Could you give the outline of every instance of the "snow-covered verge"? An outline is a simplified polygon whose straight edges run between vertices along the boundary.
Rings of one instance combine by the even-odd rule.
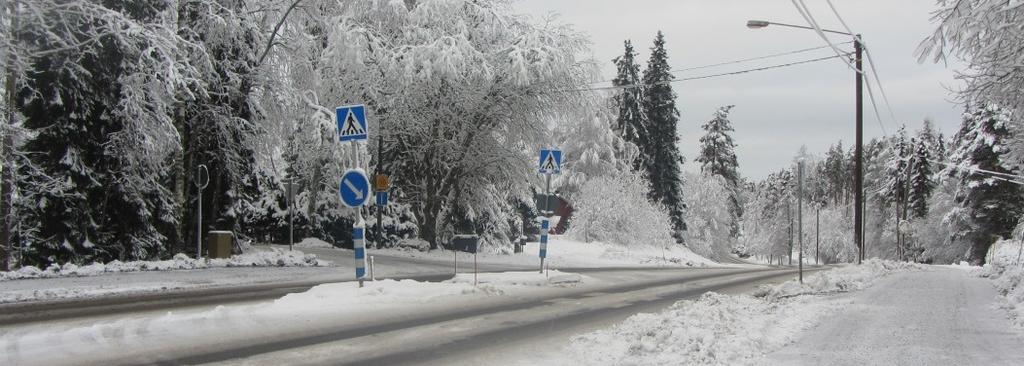
[[[812,327],[827,315],[842,308],[845,303],[826,294],[864,289],[887,274],[924,269],[922,265],[875,260],[869,260],[859,266],[848,266],[807,276],[803,285],[794,280],[772,287],[763,287],[752,295],[727,295],[708,293],[695,300],[680,301],[660,313],[636,315],[610,328],[574,337],[559,364],[614,365],[626,364],[645,365],[731,365],[756,363],[758,358],[795,340],[801,332]]]
[[[253,336],[312,334],[317,331],[344,329],[437,311],[449,311],[455,307],[491,301],[496,302],[507,300],[506,295],[526,294],[532,291],[557,291],[561,284],[549,284],[541,287],[526,286],[520,281],[495,282],[473,287],[471,274],[468,283],[458,280],[438,283],[398,280],[367,281],[364,288],[353,282],[322,284],[300,293],[289,294],[273,301],[254,304],[218,306],[208,310],[174,312],[121,318],[111,321],[75,324],[68,326],[45,326],[15,333],[0,334],[0,349],[9,350],[0,359],[2,364],[107,364],[105,357],[127,357],[131,359],[144,359],[156,354],[174,354],[166,348],[191,349],[208,345],[250,341]],[[523,279],[544,276],[536,273],[511,272],[495,276]],[[52,347],[54,339],[64,340],[59,348]],[[560,276],[580,276],[572,273],[556,273]]]
[[[721,264],[695,254],[684,246],[672,245],[664,248],[645,245],[638,243],[628,246],[598,242],[584,242],[573,240],[561,235],[551,235],[545,262],[550,268],[578,268],[628,266],[675,266],[679,267],[700,266],[717,266]],[[539,242],[527,242],[522,253],[492,253],[481,251],[477,256],[479,263],[526,266],[534,266],[538,264]],[[415,249],[372,249],[368,255],[381,254],[395,256],[443,261],[453,261],[453,252],[446,250],[423,251]],[[473,254],[459,252],[460,267],[467,262],[471,263]]]
[[[1002,306],[1006,309],[1014,323],[1020,327],[1024,327],[1024,264],[1021,257],[1021,250],[1024,245],[1021,241],[1013,240],[1001,240],[993,245],[990,249],[986,265],[975,273],[979,276],[989,278],[1002,297]]]
[[[75,277],[94,276],[106,273],[179,270],[231,267],[304,267],[327,266],[329,262],[317,259],[314,254],[306,254],[300,251],[287,251],[274,248],[269,250],[257,250],[223,259],[194,259],[180,253],[168,260],[150,261],[130,261],[126,262],[114,261],[107,263],[96,263],[80,266],[70,263],[61,265],[55,264],[43,269],[32,266],[26,266],[14,271],[0,272],[0,281],[34,278]]]
[[[548,286],[571,286],[584,281],[584,276],[574,273],[568,273],[554,270],[543,273],[537,271],[493,273],[482,273],[474,275],[473,273],[460,273],[450,280],[444,282],[449,283],[459,283],[472,284],[475,282],[480,285],[485,286],[505,287],[508,286],[529,286],[533,287]]]

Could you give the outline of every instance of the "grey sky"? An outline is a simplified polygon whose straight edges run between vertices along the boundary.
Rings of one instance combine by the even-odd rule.
[[[681,149],[688,161],[687,169],[696,169],[692,161],[697,152],[697,142],[702,133],[700,126],[710,118],[718,106],[736,104],[730,118],[736,129],[737,152],[742,175],[758,180],[773,171],[786,167],[801,144],[806,144],[812,154],[820,154],[841,138],[848,148],[854,139],[854,74],[839,58],[826,61],[748,74],[673,83],[678,96],[677,105],[682,115],[680,129]],[[692,67],[825,45],[812,31],[775,27],[753,30],[744,27],[747,19],[759,19],[792,24],[806,24],[788,0],[523,0],[514,5],[521,11],[538,17],[557,12],[561,21],[571,24],[591,37],[593,57],[601,64],[605,80],[614,77],[614,68],[610,60],[623,52],[622,40],[631,39],[640,55],[640,63],[644,67],[655,33],[661,29],[665,34],[670,64],[677,68]],[[952,77],[959,64],[918,64],[914,52],[920,41],[934,29],[929,19],[935,7],[935,0],[833,0],[847,24],[862,35],[872,54],[897,120],[912,130],[919,129],[924,118],[931,118],[948,137],[958,128],[961,108],[953,103],[949,88],[960,84]],[[833,54],[828,48],[811,52],[735,65],[678,73],[677,77],[697,76],[828,56]],[[819,23],[828,28],[841,30],[842,26],[832,14],[824,0],[806,1]],[[865,138],[883,136],[865,91]],[[892,134],[896,129],[876,88],[876,96],[885,131]],[[836,36],[835,43],[848,41],[848,37]]]

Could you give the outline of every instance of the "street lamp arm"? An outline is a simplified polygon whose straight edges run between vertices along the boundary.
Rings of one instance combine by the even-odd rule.
[[[746,23],[748,27],[753,29],[762,28],[772,25],[795,28],[813,30],[816,28],[811,27],[791,24],[774,22],[759,20],[750,20]],[[855,36],[851,33],[845,32],[826,29],[821,29],[822,32],[826,32],[831,33],[849,36]]]

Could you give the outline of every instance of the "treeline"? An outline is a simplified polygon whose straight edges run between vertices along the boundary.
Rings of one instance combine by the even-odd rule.
[[[1001,237],[1010,237],[1024,209],[1024,192],[1005,162],[1012,148],[1006,144],[1016,138],[1009,128],[1012,119],[1005,109],[990,104],[967,107],[958,133],[948,140],[926,119],[922,128],[911,135],[902,126],[894,135],[869,141],[864,148],[865,243],[867,256],[932,263],[954,263],[962,260],[982,264],[989,246]],[[853,242],[853,150],[844,148],[841,142],[832,146],[824,156],[812,156],[801,150],[794,159],[806,159],[806,170],[804,184],[804,233],[805,253],[819,243],[820,260],[826,263],[854,261],[858,252]],[[788,261],[797,240],[796,225],[797,183],[794,167],[773,173],[765,181],[745,184],[746,203],[742,252]]]

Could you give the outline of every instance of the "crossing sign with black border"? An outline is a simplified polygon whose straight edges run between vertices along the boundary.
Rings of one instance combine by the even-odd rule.
[[[561,169],[561,163],[562,153],[560,150],[550,149],[540,149],[539,172],[543,174],[559,174]]]
[[[341,106],[336,108],[336,117],[339,139],[341,142],[367,140],[368,138],[368,128],[365,113],[365,105],[357,105]]]

